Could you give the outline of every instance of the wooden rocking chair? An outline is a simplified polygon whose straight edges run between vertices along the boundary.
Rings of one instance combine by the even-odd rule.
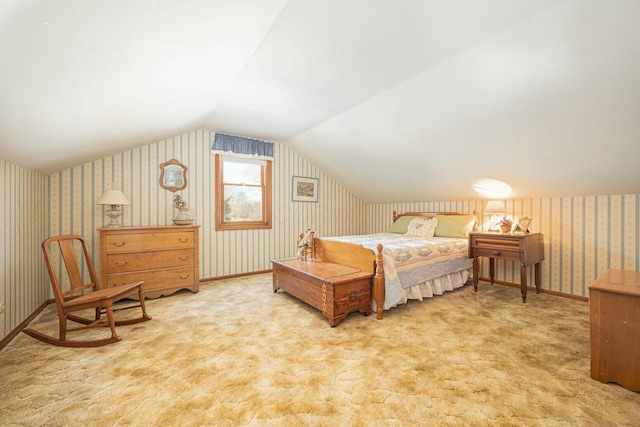
[[[101,289],[98,283],[93,265],[90,258],[87,245],[83,237],[78,235],[62,235],[47,239],[42,244],[46,264],[53,289],[59,320],[59,339],[32,329],[25,329],[23,332],[32,337],[52,345],[68,347],[96,347],[123,340],[116,334],[115,325],[129,325],[152,319],[146,312],[142,287],[144,281]],[[81,341],[67,340],[67,332],[83,330],[98,327],[109,327],[112,335],[108,338]],[[70,284],[70,289],[65,290],[58,278],[49,247],[54,243],[58,243],[62,259],[64,263]],[[120,311],[138,307],[142,308],[142,316],[137,318],[115,321],[114,314]],[[137,292],[138,304],[116,308],[112,308],[113,304]],[[73,312],[95,308],[95,318],[91,319],[72,314]],[[83,259],[89,274],[90,283],[84,284],[82,277],[82,263]],[[86,325],[73,328],[67,328],[67,320]],[[78,241],[82,247],[82,251],[77,257],[74,247],[78,248]],[[101,316],[106,312],[106,318]]]

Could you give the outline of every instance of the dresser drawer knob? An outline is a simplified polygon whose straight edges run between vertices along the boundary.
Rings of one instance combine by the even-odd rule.
[[[186,261],[190,259],[190,257],[188,256],[186,257],[179,257],[179,260],[184,261]]]
[[[500,251],[493,250],[492,253],[492,254],[496,256],[500,256]]]
[[[114,241],[113,245],[117,247],[121,247],[125,246],[126,242],[124,241],[120,243],[115,243]]]
[[[117,261],[115,262],[116,266],[124,266],[128,265],[128,261],[120,262]]]
[[[184,280],[189,278],[190,276],[191,275],[182,276],[182,275],[178,277],[183,280]]]
[[[178,241],[181,243],[185,243],[189,241],[189,239],[188,238],[182,239],[183,238],[178,238]]]

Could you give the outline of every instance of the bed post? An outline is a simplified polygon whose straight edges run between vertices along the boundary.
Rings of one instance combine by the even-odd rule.
[[[382,244],[377,244],[377,252],[375,260],[376,267],[375,268],[375,273],[373,279],[373,297],[376,302],[377,310],[377,319],[383,319],[383,309],[385,298],[385,289],[384,276],[383,259],[382,252],[383,248]]]

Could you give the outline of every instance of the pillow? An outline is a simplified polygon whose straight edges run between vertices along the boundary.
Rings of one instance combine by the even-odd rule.
[[[392,225],[388,232],[390,233],[407,234],[408,226],[411,221],[416,218],[426,218],[428,217],[416,216],[400,216]]]
[[[467,238],[469,234],[473,229],[476,219],[475,215],[439,215],[435,217],[439,220],[434,235],[437,237],[444,237]]]
[[[410,221],[406,235],[412,236],[429,237],[433,237],[436,228],[438,224],[438,219],[434,217],[432,218],[422,217],[424,218],[416,218]]]

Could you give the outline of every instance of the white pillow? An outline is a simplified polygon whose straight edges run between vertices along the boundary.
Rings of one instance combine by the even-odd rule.
[[[435,217],[431,218],[416,218],[410,221],[407,231],[406,235],[412,236],[429,237],[433,237],[439,220]]]

